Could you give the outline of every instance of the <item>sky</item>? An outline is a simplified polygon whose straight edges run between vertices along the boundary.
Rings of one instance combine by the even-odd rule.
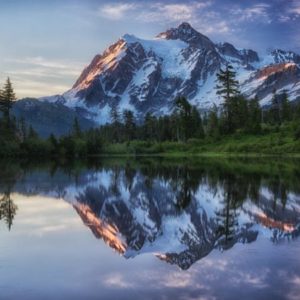
[[[62,93],[70,89],[85,66],[89,64],[93,57],[118,40],[123,34],[130,33],[142,38],[151,38],[171,27],[176,27],[182,22],[188,22],[197,30],[206,35],[214,42],[230,42],[238,48],[249,48],[257,51],[261,56],[275,48],[290,50],[300,53],[300,0],[198,0],[139,0],[126,0],[120,1],[108,0],[0,0],[0,85],[9,76],[13,83],[18,98],[47,96]]]

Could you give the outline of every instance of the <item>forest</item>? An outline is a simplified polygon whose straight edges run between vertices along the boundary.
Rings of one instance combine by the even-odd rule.
[[[218,81],[216,88],[219,96],[223,98],[223,105],[219,107],[215,106],[206,111],[199,111],[196,106],[191,105],[185,96],[180,95],[174,99],[172,114],[157,117],[148,112],[142,120],[138,120],[132,111],[128,110],[120,111],[117,105],[112,107],[110,113],[111,122],[86,131],[81,129],[76,117],[68,135],[57,137],[52,134],[46,139],[39,137],[35,129],[28,125],[23,118],[17,119],[10,113],[16,99],[12,84],[9,77],[0,92],[0,140],[1,144],[0,153],[1,157],[66,157],[71,158],[107,154],[128,154],[132,155],[147,154],[172,154],[230,153],[300,154],[300,103],[295,101],[291,103],[285,90],[278,93],[274,90],[271,104],[261,108],[258,97],[248,99],[240,93],[234,70],[229,64],[225,69],[221,69],[217,75]]]

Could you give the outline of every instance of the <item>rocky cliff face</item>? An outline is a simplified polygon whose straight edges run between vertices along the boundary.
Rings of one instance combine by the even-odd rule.
[[[187,97],[189,101],[200,109],[206,109],[215,104],[219,105],[223,101],[215,94],[216,74],[220,68],[229,63],[235,68],[242,92],[249,97],[258,96],[262,104],[266,104],[270,101],[274,88],[279,92],[286,89],[292,101],[300,97],[300,56],[295,53],[279,50],[275,50],[265,57],[261,59],[255,51],[248,49],[238,49],[229,43],[215,44],[207,37],[198,32],[187,23],[182,23],[179,27],[170,29],[160,34],[153,40],[144,40],[131,35],[125,35],[101,54],[96,55],[90,64],[83,71],[71,90],[62,95],[63,100],[59,102],[71,108],[80,108],[84,110],[89,118],[99,123],[109,122],[109,112],[112,106],[118,105],[120,110],[127,109],[133,110],[138,118],[142,118],[148,111],[158,116],[170,113],[173,107],[173,101],[176,96],[183,95]],[[42,99],[51,102],[57,102],[57,97],[46,97]]]

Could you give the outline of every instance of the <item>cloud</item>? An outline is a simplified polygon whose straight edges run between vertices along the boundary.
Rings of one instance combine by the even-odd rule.
[[[293,3],[293,4],[289,9],[289,13],[294,14],[300,16],[300,3]]]
[[[155,22],[163,20],[166,21],[181,21],[190,20],[193,16],[194,9],[194,5],[178,4],[169,4],[155,3],[149,9],[142,11],[140,15],[136,18],[139,20],[146,22]]]
[[[22,59],[17,58],[15,59],[10,58],[3,60],[10,65],[9,71],[1,72],[0,77],[4,79],[8,76],[12,79],[18,98],[21,98],[29,96],[39,97],[49,94],[59,94],[68,90],[72,85],[83,69],[85,64],[77,61],[69,61],[53,60],[38,56],[36,57],[26,57]]]
[[[46,58],[39,56],[35,56],[37,57],[27,57],[20,59],[6,59],[6,61],[8,61],[12,63],[23,65],[28,65],[32,66],[41,67],[49,70],[60,70],[75,71],[77,72],[83,69],[83,63],[79,62],[69,61],[69,62],[65,60],[61,61],[62,60],[50,60]]]
[[[129,282],[124,277],[122,274],[118,273],[114,273],[109,275],[103,280],[104,285],[109,287],[118,288],[131,288],[134,286],[133,283]]]
[[[172,3],[167,4],[159,2],[154,3],[149,7],[143,11],[141,13],[138,19],[145,22],[158,22],[156,21],[173,22],[188,21],[192,22],[196,20],[198,15],[202,10],[211,5],[210,1],[205,2],[192,2],[188,4],[184,4]]]
[[[105,18],[113,20],[118,20],[132,18],[138,21],[150,23],[154,23],[160,21],[166,22],[183,21],[190,21],[196,18],[197,13],[203,9],[211,5],[211,1],[199,2],[194,1],[187,4],[182,4],[175,2],[171,3],[155,2],[151,3],[135,4],[122,2],[117,4],[107,4],[100,7],[98,11],[98,15]]]
[[[207,34],[217,33],[221,34],[228,33],[233,30],[230,28],[230,24],[225,21],[221,21],[214,23],[216,24],[211,25],[209,21],[205,22],[202,21],[202,22],[198,24],[198,28],[201,32],[205,32]]]
[[[263,3],[259,3],[261,4],[256,4],[249,7],[241,8],[242,7],[237,7],[233,9],[230,10],[230,13],[237,18],[236,21],[241,22],[257,22],[257,21],[265,23],[271,23],[271,17],[269,13],[270,6],[271,5]]]
[[[287,15],[283,14],[285,15],[279,15],[278,17],[278,21],[282,23],[285,23],[291,21],[291,17]]]
[[[17,76],[13,76],[13,84],[16,92],[19,99],[26,97],[39,97],[52,95],[56,94],[60,94],[70,89],[70,85],[66,84],[61,84],[49,82],[49,79],[45,82],[40,81]]]
[[[136,9],[137,5],[133,4],[125,3],[120,3],[118,4],[107,4],[101,7],[100,6],[99,13],[100,15],[106,18],[114,20],[119,20],[123,18],[129,11]]]

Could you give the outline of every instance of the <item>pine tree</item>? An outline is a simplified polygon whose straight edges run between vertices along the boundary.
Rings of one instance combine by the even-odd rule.
[[[262,119],[261,121],[262,115],[262,111],[260,107],[259,101],[257,97],[256,97],[253,99],[249,100],[248,105],[248,121],[247,128],[246,128],[248,132],[255,134],[259,133],[261,130],[261,125]]]
[[[237,73],[233,71],[233,67],[231,65],[227,65],[224,71],[222,68],[217,75],[218,84],[216,88],[217,88],[217,94],[223,97],[224,100],[223,111],[226,129],[227,132],[230,133],[234,131],[234,116],[235,118],[234,111],[235,101],[234,97],[239,94],[238,82],[235,78]]]
[[[234,129],[245,129],[247,125],[249,113],[248,108],[248,101],[244,96],[240,94],[241,95],[236,96],[234,100],[237,102],[235,102],[235,106],[236,110],[234,112]]]
[[[191,120],[191,111],[192,107],[185,97],[179,97],[175,99],[175,110],[178,114],[180,118],[179,121],[178,127],[179,135],[179,139],[183,140],[184,141],[191,137],[191,132],[190,128]]]
[[[208,118],[207,131],[207,135],[208,135],[216,139],[218,139],[220,135],[219,127],[218,110],[216,106],[216,104],[211,111],[209,113]]]
[[[60,152],[58,151],[59,149],[59,143],[57,139],[56,138],[52,132],[48,139],[49,142],[51,146],[51,150],[50,151],[52,155],[56,154],[56,155]]]
[[[28,133],[28,139],[36,139],[38,138],[38,134],[37,133],[33,128],[31,125],[30,125]]]
[[[21,137],[21,140],[24,141],[26,140],[27,136],[27,128],[24,118],[22,117],[19,122],[19,129]]]
[[[74,137],[78,138],[82,137],[82,133],[79,122],[77,117],[75,117],[74,120],[72,128],[72,132],[73,136],[76,136]]]
[[[136,126],[134,118],[134,115],[132,111],[130,110],[124,110],[123,113],[124,127],[125,131],[125,135],[128,141],[129,141],[135,138],[135,132]]]
[[[118,107],[117,105],[113,105],[111,108],[110,113],[110,117],[111,123],[115,125],[119,123],[120,123],[120,116],[119,112]]]
[[[103,145],[102,136],[97,129],[91,129],[87,134],[87,150],[88,154],[97,154],[101,153]]]
[[[223,97],[225,101],[227,101],[232,97],[238,94],[239,94],[238,86],[238,82],[235,78],[237,73],[233,71],[233,67],[232,66],[228,64],[225,69],[225,70],[220,69],[220,71],[217,75],[217,79],[219,83],[217,86],[217,94],[222,96]]]
[[[11,82],[9,77],[8,77],[5,84],[4,85],[3,89],[0,93],[0,110],[3,114],[8,126],[9,128],[10,126],[10,111],[12,107],[13,103],[16,99],[16,98]]]
[[[271,123],[275,125],[280,125],[281,123],[281,122],[280,103],[278,95],[277,96],[275,89],[273,92],[272,102],[271,104],[270,113]]]
[[[290,104],[287,93],[285,92],[280,96],[282,97],[281,102],[281,118],[283,122],[287,122],[291,120],[291,109]]]
[[[190,130],[193,137],[203,139],[205,136],[202,119],[200,114],[196,107],[194,106],[193,105],[191,112],[191,123]]]
[[[155,122],[156,120],[148,111],[145,116],[142,132],[142,138],[146,140],[152,140],[156,137],[155,134],[156,133]]]
[[[112,130],[112,135],[111,137],[113,142],[119,142],[120,140],[120,129],[121,125],[120,120],[120,115],[118,110],[118,106],[117,105],[113,105],[111,108],[110,115]]]
[[[4,115],[5,111],[5,104],[4,93],[2,89],[0,89],[0,113],[1,111]]]

